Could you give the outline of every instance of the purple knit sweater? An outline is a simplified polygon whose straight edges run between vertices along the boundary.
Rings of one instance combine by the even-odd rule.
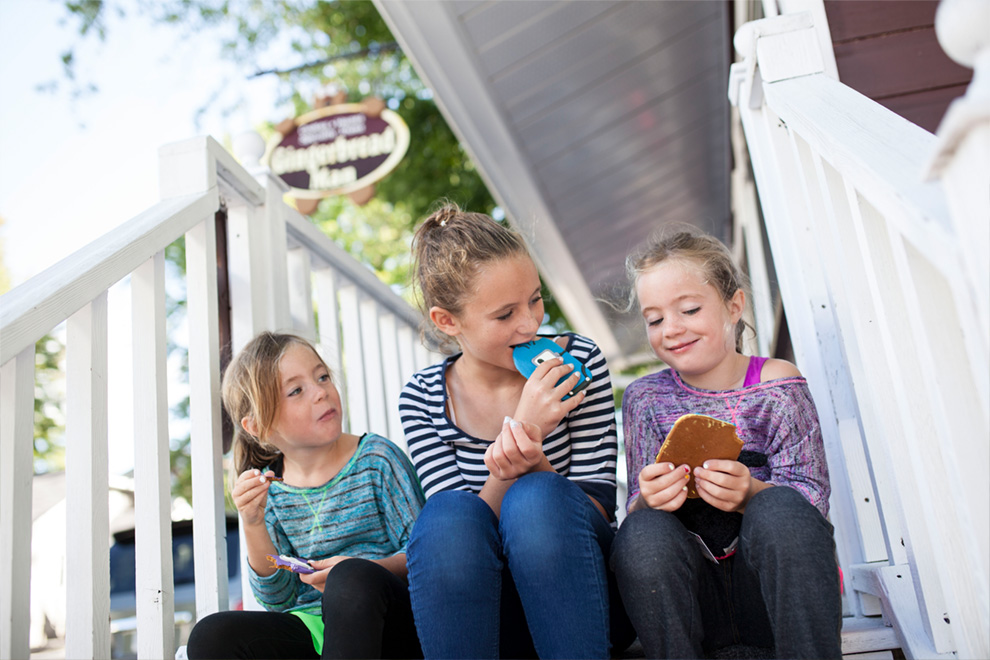
[[[664,439],[676,420],[684,414],[703,414],[734,424],[744,445],[741,461],[750,466],[752,476],[767,483],[790,486],[803,494],[824,515],[828,514],[830,488],[827,465],[816,408],[804,378],[778,379],[735,390],[717,391],[700,390],[685,384],[674,370],[669,369],[635,380],[625,391],[623,399],[623,425],[628,474],[629,506],[639,494],[638,475],[647,464],[653,463]]]

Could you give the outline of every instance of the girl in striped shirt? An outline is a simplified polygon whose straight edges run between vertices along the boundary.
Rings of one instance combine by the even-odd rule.
[[[606,561],[614,533],[616,442],[612,389],[605,358],[592,340],[569,333],[552,337],[591,371],[592,383],[581,393],[562,401],[578,378],[559,358],[542,363],[527,380],[514,368],[513,346],[533,340],[545,316],[538,272],[520,236],[483,214],[467,213],[449,204],[425,220],[414,237],[415,275],[429,334],[450,357],[415,374],[400,395],[400,412],[410,454],[428,498],[409,543],[410,592],[418,630],[425,656],[470,658],[533,657],[605,658],[628,645],[631,629],[612,635],[610,612],[619,602]]]
[[[342,431],[342,406],[328,367],[308,342],[297,336],[265,332],[247,344],[226,370],[222,386],[224,405],[235,423],[234,458],[238,474],[232,492],[246,543],[251,589],[267,612],[220,612],[204,618],[193,629],[186,649],[190,658],[421,658],[408,595],[405,549],[413,523],[424,503],[421,488],[407,456],[387,439],[370,433],[359,437]],[[315,572],[303,574],[276,569],[270,558],[281,554],[306,559]]]

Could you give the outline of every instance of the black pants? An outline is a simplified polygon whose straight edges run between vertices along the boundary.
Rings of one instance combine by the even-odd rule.
[[[673,514],[650,509],[633,512],[623,521],[613,544],[611,561],[616,574],[622,599],[648,658],[702,658],[718,649],[737,644],[774,649],[778,658],[840,658],[841,608],[838,568],[835,559],[832,526],[799,492],[783,485],[760,491],[749,503],[744,515],[736,554],[715,564],[704,557],[696,541]]]
[[[292,614],[262,611],[231,611],[212,614],[196,624],[189,637],[187,651],[189,658],[215,660],[239,658],[245,659],[386,658],[421,658],[422,654],[414,626],[407,585],[404,581],[376,563],[361,559],[349,559],[335,566],[328,574],[323,596],[324,644],[322,656],[318,656],[313,645],[310,631],[300,619]]]

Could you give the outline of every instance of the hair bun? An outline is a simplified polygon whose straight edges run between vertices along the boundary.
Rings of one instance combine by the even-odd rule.
[[[451,221],[455,219],[461,212],[459,208],[454,204],[447,204],[433,213],[430,219],[439,227],[444,227]]]

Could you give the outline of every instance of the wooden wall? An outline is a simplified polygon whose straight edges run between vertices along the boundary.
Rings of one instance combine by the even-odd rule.
[[[958,65],[945,54],[938,43],[933,27],[938,0],[825,0],[824,5],[828,20],[840,81],[931,132],[935,131],[950,102],[963,94],[972,76],[972,70]]]

